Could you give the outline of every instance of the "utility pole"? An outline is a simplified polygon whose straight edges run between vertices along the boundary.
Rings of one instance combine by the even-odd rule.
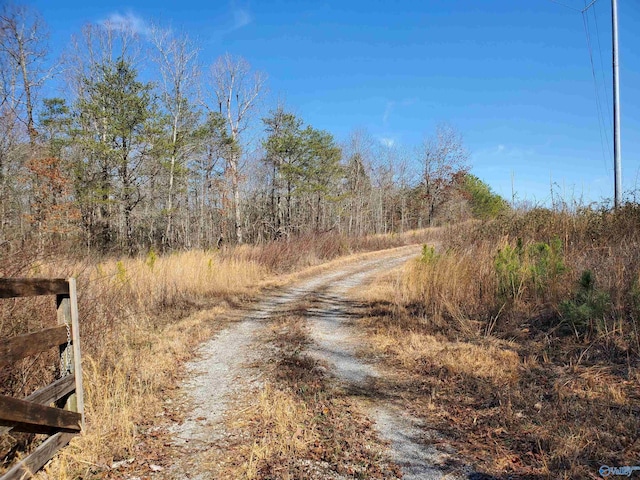
[[[620,206],[622,193],[621,164],[620,127],[619,83],[618,39],[617,0],[612,0],[612,40],[613,74],[613,121],[614,143],[614,179],[615,183],[614,196],[614,206],[616,209]]]

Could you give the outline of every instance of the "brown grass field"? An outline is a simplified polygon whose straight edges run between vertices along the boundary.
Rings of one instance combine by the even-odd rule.
[[[0,277],[77,277],[80,310],[87,428],[83,435],[75,438],[42,473],[43,478],[99,478],[104,476],[113,462],[134,457],[141,439],[162,412],[162,400],[173,392],[184,375],[181,366],[192,357],[196,347],[227,324],[225,313],[252,300],[264,290],[291,282],[301,275],[311,275],[331,260],[357,252],[364,252],[424,241],[429,238],[429,232],[411,232],[404,235],[378,236],[352,240],[329,235],[312,236],[258,246],[225,247],[221,250],[177,252],[163,257],[152,252],[137,258],[78,258],[62,255],[13,254],[0,258]],[[54,325],[56,321],[54,299],[45,297],[0,301],[0,335],[11,336]],[[1,372],[1,394],[23,397],[55,378],[57,361],[52,353],[23,360]],[[11,434],[0,437],[0,472],[15,459],[21,457],[41,439],[32,435]]]
[[[640,456],[639,323],[640,209],[629,206],[616,213],[586,211],[575,214],[536,211],[489,223],[451,227],[445,231],[438,249],[425,248],[422,256],[401,272],[379,278],[360,294],[362,323],[370,335],[369,355],[379,356],[402,379],[385,386],[406,401],[406,408],[438,428],[477,469],[500,478],[597,478],[600,465],[619,466],[636,465]]]

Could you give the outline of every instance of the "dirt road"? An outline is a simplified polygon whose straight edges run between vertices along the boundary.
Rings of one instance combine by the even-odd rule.
[[[175,453],[175,462],[172,467],[158,473],[157,477],[207,479],[218,478],[216,465],[204,460],[212,450],[224,451],[226,443],[234,434],[225,421],[231,410],[242,404],[260,388],[263,373],[259,365],[265,347],[257,340],[258,334],[280,312],[288,306],[310,298],[315,300],[306,313],[306,324],[311,342],[308,349],[310,355],[328,365],[329,375],[343,387],[366,391],[371,389],[371,380],[384,374],[374,363],[357,357],[358,346],[363,340],[351,324],[348,294],[372,276],[398,267],[419,253],[418,246],[390,250],[374,257],[345,264],[303,281],[263,300],[239,321],[209,341],[202,345],[197,360],[188,365],[189,379],[183,386],[188,408],[184,422],[172,428],[171,448]],[[435,448],[431,441],[435,435],[428,428],[374,391],[370,391],[362,406],[371,420],[381,442],[387,445],[389,459],[400,467],[403,479],[463,478],[441,467],[450,455]],[[353,478],[336,474],[333,478]]]

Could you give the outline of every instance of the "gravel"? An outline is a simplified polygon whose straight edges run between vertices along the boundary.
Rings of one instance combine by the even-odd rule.
[[[392,251],[388,257],[351,263],[302,282],[260,302],[252,312],[201,346],[196,360],[188,365],[189,379],[182,387],[190,407],[183,423],[172,428],[172,447],[181,453],[173,467],[157,473],[153,478],[172,478],[210,479],[215,466],[203,466],[199,460],[201,455],[211,449],[224,449],[225,440],[230,435],[224,423],[226,413],[233,407],[237,399],[251,395],[261,384],[259,364],[261,351],[256,345],[258,331],[267,323],[273,314],[287,305],[300,301],[313,294],[318,301],[308,314],[308,323],[313,344],[309,346],[309,354],[330,364],[330,373],[346,386],[364,387],[370,379],[381,375],[375,366],[355,356],[360,339],[358,333],[349,324],[347,294],[349,290],[360,285],[370,276],[399,266],[420,251],[415,247]],[[437,466],[448,456],[434,447],[429,440],[433,435],[416,419],[382,399],[377,399],[368,412],[381,438],[388,442],[390,456],[402,469],[404,479],[425,479],[462,478],[445,474]]]
[[[318,359],[329,362],[332,373],[348,388],[366,391],[370,389],[370,380],[382,375],[374,365],[356,356],[357,348],[364,342],[351,323],[347,298],[349,291],[363,284],[369,277],[395,268],[406,262],[409,257],[416,256],[414,252],[398,257],[371,262],[366,269],[344,276],[331,284],[327,290],[319,297],[320,301],[318,306],[310,311],[309,322],[311,337],[316,345],[310,348],[310,353]],[[388,442],[390,446],[389,453],[393,461],[400,466],[405,480],[455,479],[464,477],[445,472],[437,466],[444,464],[449,454],[439,450],[430,442],[438,436],[424,427],[421,421],[398,408],[390,402],[380,398],[376,398],[368,413],[375,423],[375,427],[380,437]]]

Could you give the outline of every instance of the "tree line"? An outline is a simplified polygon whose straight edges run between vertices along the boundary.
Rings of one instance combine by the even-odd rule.
[[[202,66],[198,60],[199,48],[188,36],[154,25],[141,36],[124,24],[88,24],[72,41],[72,48],[58,61],[50,60],[45,22],[33,8],[5,4],[0,13],[0,244],[46,246],[56,242],[80,244],[90,250],[134,253],[144,249],[211,248],[223,242],[238,243],[264,241],[308,233],[334,232],[348,235],[399,232],[453,219],[496,214],[507,205],[481,181],[469,174],[468,155],[459,132],[445,124],[412,153],[381,144],[365,132],[357,131],[340,144],[330,132],[314,128],[282,104],[269,109],[265,74],[253,70],[245,59],[224,52],[212,65]],[[65,85],[63,96],[44,96],[54,81]]]

